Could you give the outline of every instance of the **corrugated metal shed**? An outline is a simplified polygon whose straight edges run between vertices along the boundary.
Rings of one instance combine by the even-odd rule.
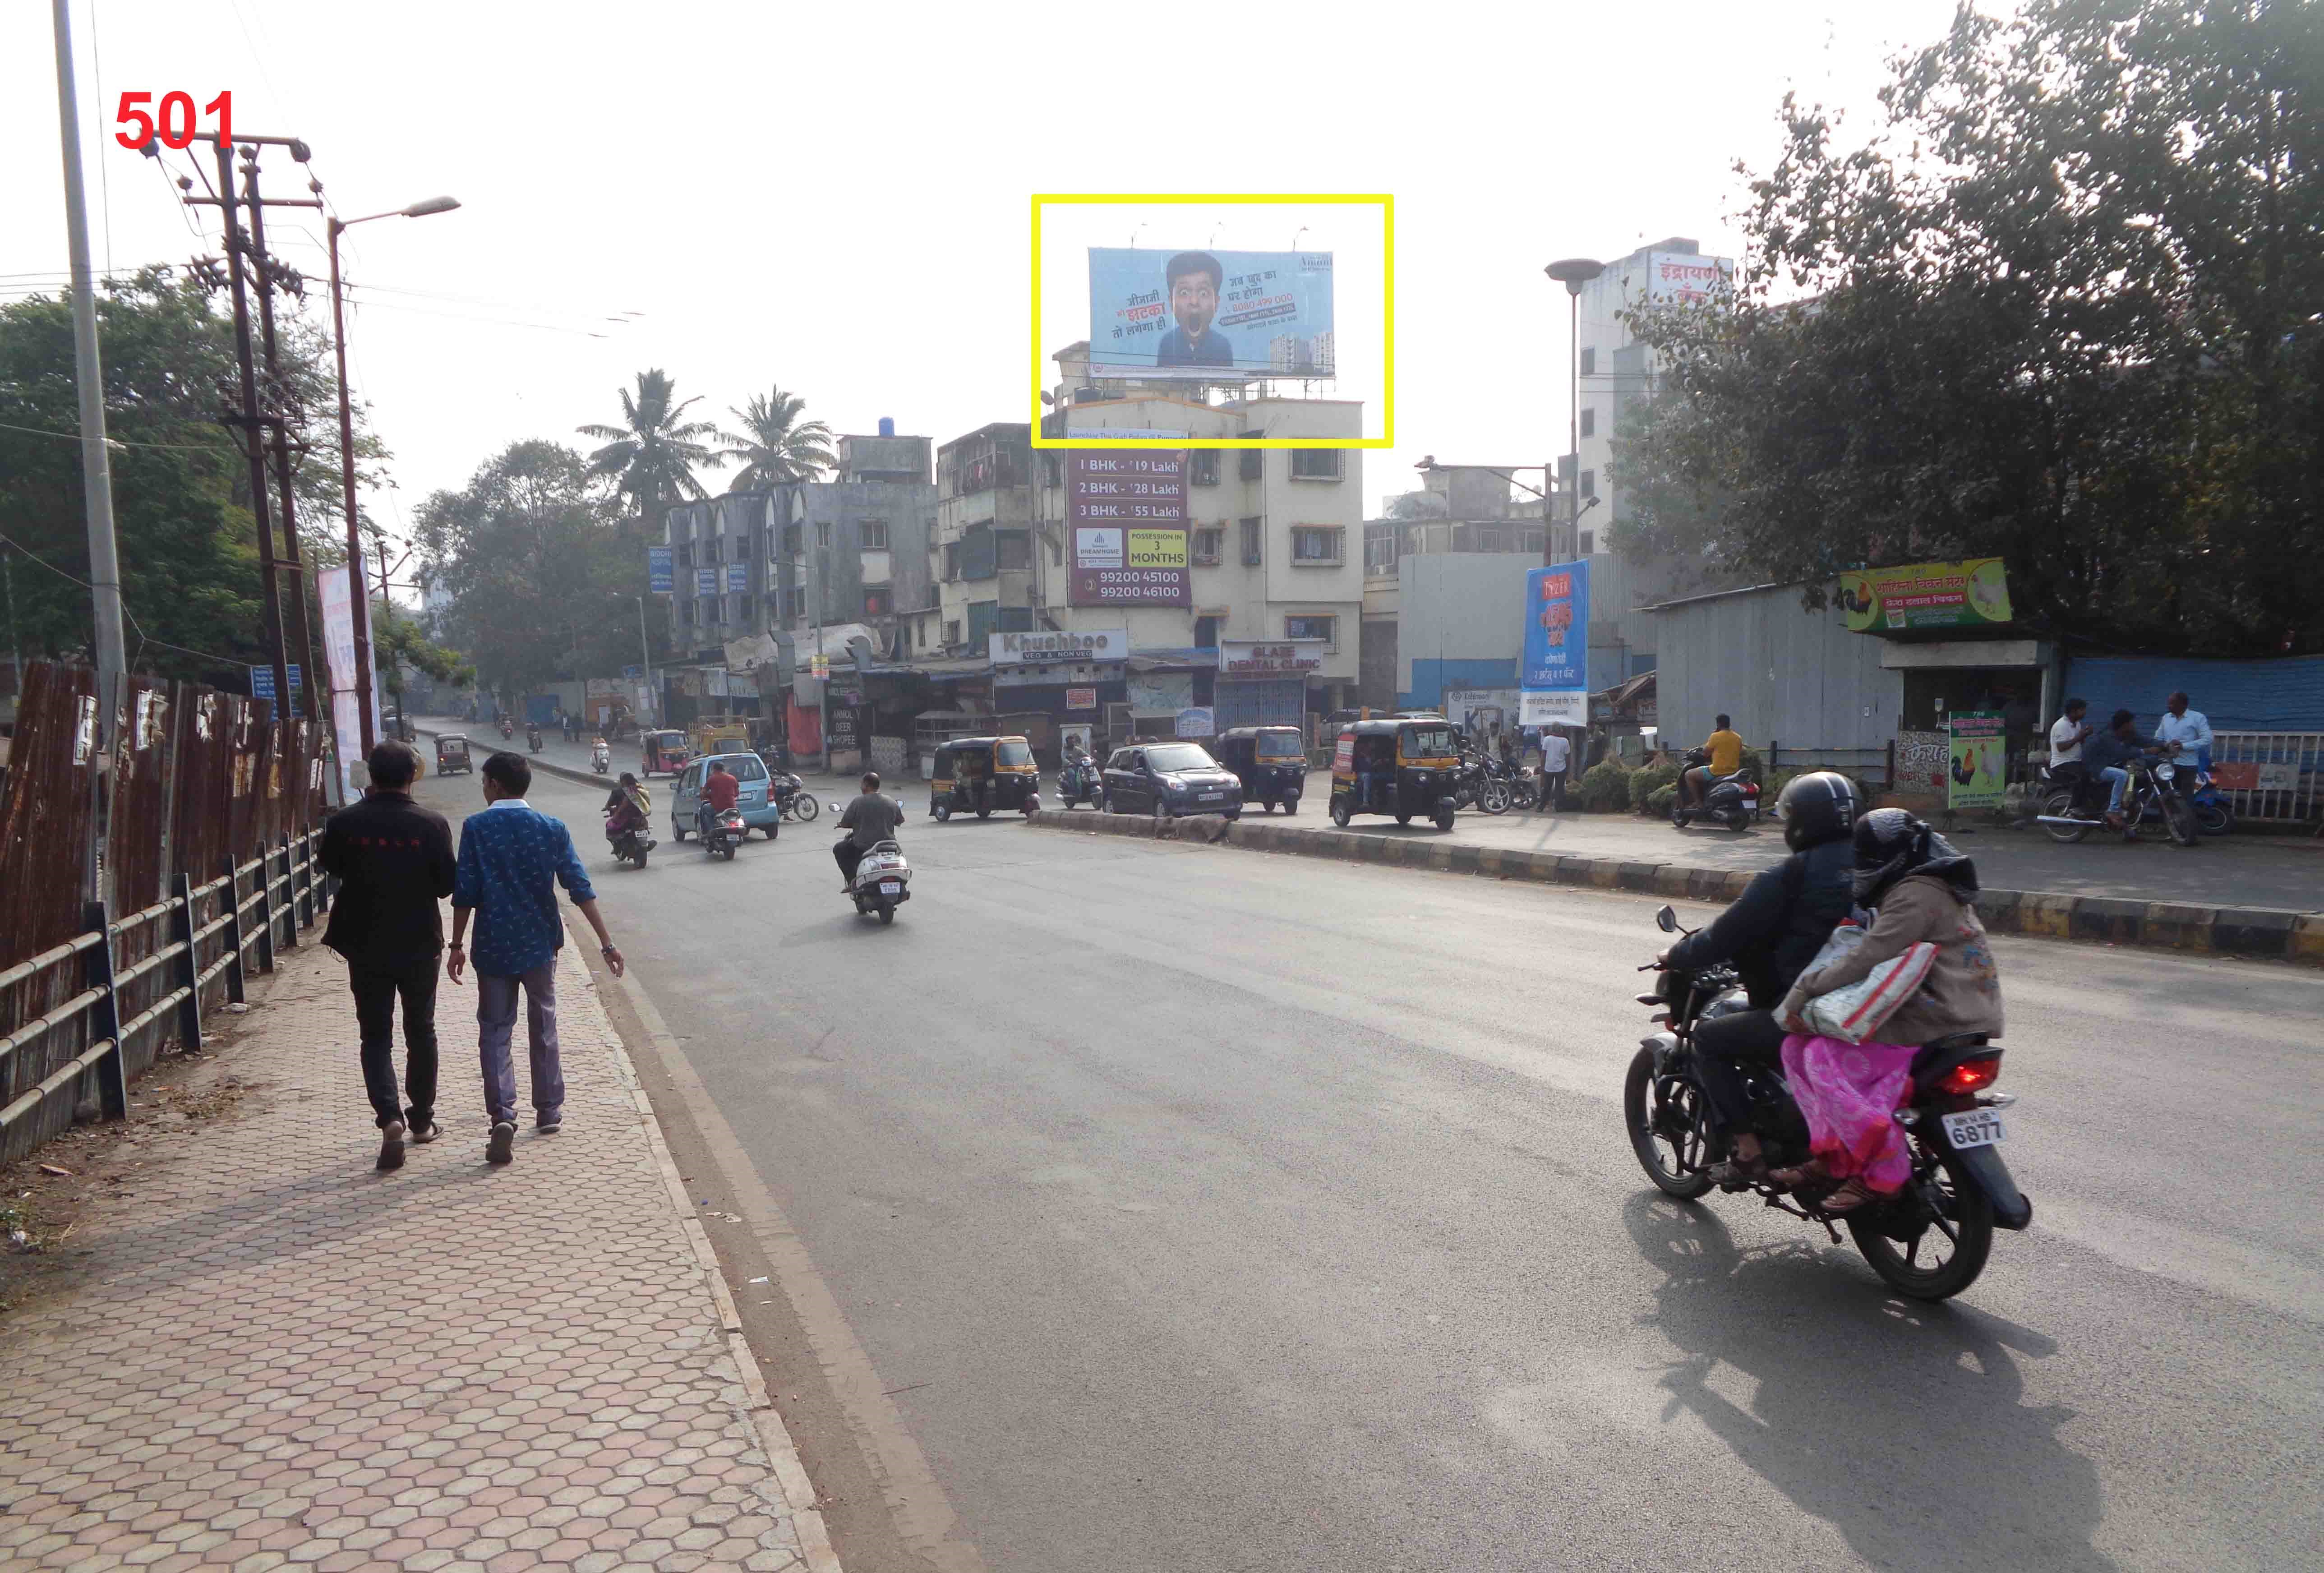
[[[1664,736],[1688,744],[1710,733],[1717,713],[1729,713],[1736,731],[1757,747],[1778,740],[1790,750],[1882,750],[1895,734],[1902,687],[1899,675],[1881,669],[1881,639],[1849,631],[1839,610],[1803,611],[1799,585],[1772,585],[1720,593],[1649,607],[1657,623],[1658,718]]]

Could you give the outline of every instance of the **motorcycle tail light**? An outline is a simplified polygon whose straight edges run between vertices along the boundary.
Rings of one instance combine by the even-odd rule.
[[[1947,1094],[1964,1096],[1979,1091],[1992,1085],[1997,1079],[2000,1062],[1999,1055],[1968,1060],[1951,1068],[1938,1081],[1938,1090]]]

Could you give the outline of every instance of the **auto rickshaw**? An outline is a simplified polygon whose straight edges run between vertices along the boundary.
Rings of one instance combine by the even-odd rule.
[[[641,776],[649,777],[658,773],[678,774],[695,756],[686,733],[677,728],[646,731],[642,736]]]
[[[1460,759],[1452,726],[1442,717],[1359,721],[1342,725],[1335,743],[1330,814],[1334,823],[1344,829],[1354,814],[1393,814],[1400,826],[1416,815],[1433,819],[1442,831],[1453,829]]]
[[[1303,732],[1296,726],[1279,725],[1233,728],[1219,735],[1212,750],[1218,761],[1240,778],[1243,802],[1259,802],[1271,814],[1279,803],[1287,814],[1296,814],[1305,787],[1307,763]]]
[[[468,739],[462,733],[439,733],[435,740],[436,772],[439,777],[455,773],[471,773],[473,768],[470,758]]]
[[[1038,807],[1038,772],[1029,742],[1022,736],[953,738],[938,745],[930,765],[930,814],[941,823],[954,812],[973,812],[980,819],[988,818],[995,809],[1021,811],[1028,815]]]

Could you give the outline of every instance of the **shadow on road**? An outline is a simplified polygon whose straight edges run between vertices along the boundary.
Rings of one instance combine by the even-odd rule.
[[[1645,1191],[1625,1205],[1625,1223],[1643,1255],[1665,1274],[1650,1322],[1686,1354],[1661,1379],[1673,1396],[1665,1421],[1691,1411],[1745,1463],[1807,1513],[1834,1526],[1868,1566],[1941,1573],[1966,1568],[2029,1567],[2093,1573],[2116,1566],[2089,1543],[2103,1513],[2095,1466],[2061,1442],[2056,1430],[2075,1412],[2060,1406],[2025,1406],[2017,1357],[2043,1358],[2057,1349],[2046,1336],[1957,1303],[1934,1307],[1889,1295],[1860,1264],[1809,1243],[1742,1252],[1713,1212]],[[1708,1379],[1721,1366],[1757,1384],[1748,1409],[1715,1391]],[[1737,1524],[1738,1546],[1707,1549],[1712,1564],[1752,1564],[1748,1525]]]

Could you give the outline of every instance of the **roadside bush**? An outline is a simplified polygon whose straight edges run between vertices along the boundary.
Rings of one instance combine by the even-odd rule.
[[[1647,797],[1645,805],[1647,813],[1655,817],[1666,818],[1670,815],[1676,802],[1677,789],[1674,784],[1655,788]]]
[[[1747,745],[1741,752],[1741,768],[1754,779],[1765,784],[1768,777],[1763,756],[1757,750]]]
[[[1582,811],[1595,813],[1618,812],[1628,806],[1628,780],[1631,774],[1609,760],[1591,768],[1580,778],[1573,794]]]
[[[1646,811],[1651,795],[1660,787],[1670,786],[1674,787],[1680,775],[1679,767],[1670,764],[1656,764],[1630,772],[1627,783],[1628,803],[1634,811]]]

